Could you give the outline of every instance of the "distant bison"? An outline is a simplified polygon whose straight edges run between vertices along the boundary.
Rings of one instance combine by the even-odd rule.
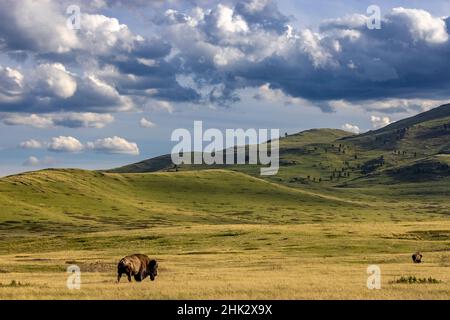
[[[417,252],[412,255],[412,259],[414,263],[421,263],[422,255],[420,252]]]
[[[148,276],[150,277],[151,281],[154,281],[158,273],[158,264],[156,260],[152,259],[145,255],[141,254],[134,254],[125,257],[120,260],[118,264],[118,276],[117,281],[120,282],[122,274],[126,274],[129,282],[131,282],[131,277],[133,276],[135,280],[139,282],[143,280]]]

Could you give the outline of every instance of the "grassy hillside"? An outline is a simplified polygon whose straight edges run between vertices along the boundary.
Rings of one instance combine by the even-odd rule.
[[[290,186],[304,188],[323,189],[329,187],[341,187],[359,185],[365,181],[370,181],[370,185],[377,184],[432,181],[445,180],[450,176],[450,166],[443,155],[450,154],[450,103],[413,117],[396,122],[384,128],[359,135],[353,135],[345,131],[333,129],[314,129],[280,138],[280,172],[275,176],[266,178],[272,181],[285,184]],[[111,170],[119,173],[135,172],[174,171],[170,155],[166,155],[138,163]],[[217,165],[212,168],[225,168],[249,174],[255,176],[259,176],[259,165]],[[212,167],[204,165],[182,165],[176,170],[204,170]]]
[[[310,145],[331,143],[341,138],[351,135],[351,133],[337,129],[313,129],[294,134],[280,139],[280,148],[281,160],[283,161],[284,157],[289,158],[290,155],[301,154],[303,149]],[[121,173],[139,173],[161,171],[173,171],[174,165],[169,154],[145,160],[140,162],[109,170],[106,172]],[[212,166],[200,165],[181,165],[178,170],[200,170],[209,168]],[[215,168],[239,169],[239,166],[225,165],[216,165]],[[191,153],[191,159],[193,157]]]
[[[370,131],[359,136],[369,136],[374,134],[378,134],[386,132],[390,132],[403,129],[412,127],[427,122],[433,123],[433,122],[442,120],[443,119],[448,119],[450,116],[450,104],[446,104],[432,109],[426,112],[420,113],[418,115],[414,116],[395,122],[384,127],[374,131]]]
[[[343,189],[338,191],[291,188],[232,171],[220,170],[213,170],[142,174],[119,174],[73,170],[44,170],[7,177],[0,180],[0,204],[3,209],[0,219],[0,230],[19,230],[25,232],[66,232],[76,228],[88,231],[146,227],[153,226],[182,225],[194,223],[232,224],[252,223],[271,224],[352,221],[373,221],[411,219],[421,219],[427,211],[421,206],[415,206],[418,200],[410,199],[402,188],[405,201],[399,200],[395,204],[389,205],[384,202],[388,195],[379,200],[369,195],[360,194],[363,189]],[[431,194],[419,200],[422,205],[434,205],[435,211],[426,215],[438,217],[449,208],[446,201],[435,206],[435,197]],[[394,214],[385,210],[396,210]],[[392,190],[391,196],[395,196],[396,192]],[[421,189],[413,189],[417,192]]]
[[[349,215],[357,204],[335,198],[284,187],[238,173],[219,170],[214,171],[120,175],[78,170],[44,170],[8,177],[0,180],[0,204],[3,210],[0,220],[0,230],[20,230],[29,232],[50,231],[68,231],[74,227],[89,230],[146,227],[160,225],[177,225],[189,223],[274,223],[305,222],[331,215],[334,206],[349,207]]]

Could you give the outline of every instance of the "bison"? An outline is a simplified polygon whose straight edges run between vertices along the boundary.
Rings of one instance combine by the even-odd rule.
[[[131,282],[132,275],[136,281],[139,282],[143,280],[148,276],[150,277],[151,281],[154,281],[158,273],[158,265],[157,260],[151,259],[147,256],[143,254],[134,254],[125,257],[120,260],[118,264],[118,275],[117,282],[121,282],[120,281],[122,274],[126,274],[129,282]]]
[[[412,255],[412,259],[414,263],[421,263],[422,255],[420,252],[417,252]]]

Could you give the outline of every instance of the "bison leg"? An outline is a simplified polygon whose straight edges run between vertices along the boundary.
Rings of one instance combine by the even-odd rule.
[[[128,273],[127,276],[129,282],[131,282],[131,273]]]
[[[117,282],[119,283],[121,278],[122,274],[121,272],[118,272]]]

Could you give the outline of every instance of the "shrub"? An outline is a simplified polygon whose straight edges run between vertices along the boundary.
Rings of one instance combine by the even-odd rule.
[[[428,284],[432,284],[441,283],[442,281],[431,277],[427,278],[419,278],[415,276],[403,276],[400,278],[395,280],[394,283],[402,283],[413,284],[417,283]]]
[[[10,287],[12,288],[17,287],[21,287],[28,286],[30,285],[26,283],[22,283],[19,281],[13,280],[9,283],[11,284],[4,284],[0,283],[0,287]]]

